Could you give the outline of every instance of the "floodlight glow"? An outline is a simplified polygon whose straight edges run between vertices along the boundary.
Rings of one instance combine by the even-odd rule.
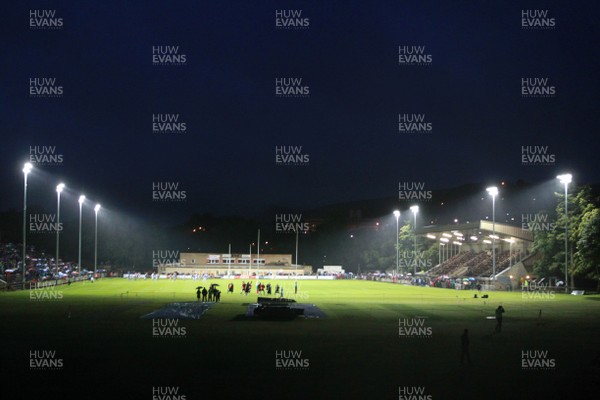
[[[393,215],[397,218],[399,218],[400,214],[401,213],[397,210],[396,209],[393,213]]]
[[[445,242],[445,243],[450,241],[449,240],[448,238],[440,238],[440,241]]]
[[[25,163],[23,168],[22,171],[22,172],[26,174],[30,173],[33,167],[34,166],[30,163],[29,162]]]
[[[493,197],[496,196],[498,193],[498,188],[494,186],[493,187],[489,187],[485,190]]]
[[[477,241],[479,239],[475,236],[472,236],[469,238],[473,241]]]
[[[436,239],[436,236],[431,234],[427,234],[427,236],[426,234],[427,238],[434,239]]]
[[[570,174],[564,174],[556,176],[558,177],[556,178],[559,179],[562,184],[568,184],[572,182],[572,175]]]
[[[96,204],[94,208],[94,210],[96,213],[100,210],[101,206],[100,204]]]
[[[85,202],[86,197],[84,195],[80,195],[78,202],[81,204],[83,204],[84,200]]]
[[[485,239],[484,241],[483,239],[483,243],[489,244],[493,243],[489,240]]]
[[[448,237],[452,237],[452,235],[447,233],[442,233],[442,236]]]
[[[505,238],[502,239],[502,240],[512,244],[513,243],[515,242],[514,239],[510,238],[509,239]]]
[[[61,183],[56,186],[56,191],[57,193],[61,193],[64,188],[65,188],[65,184],[63,183]]]
[[[415,206],[411,206],[410,209],[413,213],[418,213],[419,209],[419,206],[417,205],[413,205]]]
[[[462,243],[457,241],[453,241],[453,244],[461,246],[464,244]]]
[[[458,232],[453,232],[454,235],[460,237],[464,236],[463,235],[462,233]]]
[[[494,239],[499,239],[499,236],[493,234],[488,236],[491,238]]]

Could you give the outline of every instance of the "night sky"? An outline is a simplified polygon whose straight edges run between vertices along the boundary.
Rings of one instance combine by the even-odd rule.
[[[41,163],[30,177],[30,203],[54,209],[56,183],[64,181],[75,199],[80,192],[108,207],[139,216],[179,222],[193,212],[252,216],[274,207],[302,210],[339,202],[398,196],[398,181],[424,183],[427,189],[449,188],[468,183],[495,183],[501,179],[539,183],[554,179],[559,172],[570,171],[576,183],[600,183],[600,171],[596,166],[599,121],[598,100],[600,61],[598,43],[600,4],[591,1],[509,2],[487,1],[146,1],[131,2],[27,1],[7,3],[3,8],[0,113],[2,134],[0,211],[22,205],[22,164],[29,159],[31,147],[53,146],[61,161],[51,165]],[[297,165],[277,165],[275,146],[300,146],[310,162]],[[522,10],[547,10],[554,29],[522,29]],[[185,201],[154,202],[152,184],[165,181],[185,191]],[[309,96],[276,97],[276,78],[301,78]],[[421,46],[432,61],[426,65],[399,65],[399,46]],[[54,18],[62,18],[62,29],[31,29],[30,10],[55,11]],[[153,114],[175,114],[186,126],[185,132],[153,132]],[[62,97],[30,97],[33,78],[52,78],[62,89]],[[545,79],[554,92],[552,97],[522,97],[522,78]],[[177,46],[182,65],[153,65],[153,46]],[[399,114],[421,114],[432,129],[419,132],[399,132]],[[544,146],[554,162],[522,165],[522,146]],[[276,10],[301,12],[305,29],[279,29],[276,25]]]

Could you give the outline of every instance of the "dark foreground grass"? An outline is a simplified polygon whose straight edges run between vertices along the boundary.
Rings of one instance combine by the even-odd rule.
[[[173,387],[179,389],[179,400],[212,397],[222,399],[398,399],[400,387],[411,391],[419,386],[430,399],[565,399],[580,393],[590,397],[600,389],[599,367],[592,364],[600,349],[600,298],[596,296],[579,297],[560,294],[525,298],[519,293],[489,293],[490,299],[472,299],[475,292],[413,287],[362,281],[315,281],[299,282],[298,294],[294,296],[292,283],[283,281],[286,297],[296,297],[299,303],[314,303],[328,315],[322,319],[298,319],[291,321],[263,321],[244,318],[247,303],[256,301],[256,294],[246,296],[239,294],[240,282],[236,282],[236,294],[222,294],[222,302],[213,307],[200,320],[179,320],[178,325],[187,331],[182,337],[153,336],[153,321],[139,318],[169,303],[195,300],[195,287],[209,283],[186,281],[130,281],[122,279],[105,279],[92,284],[82,283],[60,288],[53,295],[33,296],[28,292],[0,293],[0,319],[2,323],[2,376],[7,394],[19,389],[17,398],[130,399],[153,399],[153,387]],[[53,350],[64,365],[57,370],[35,370],[30,368],[30,350]],[[547,351],[556,364],[554,369],[526,370],[521,369],[522,351]],[[302,351],[300,358],[308,360],[308,369],[276,369],[276,351]],[[414,317],[425,317],[424,326],[432,329],[428,337],[399,337],[399,319],[412,322]],[[460,336],[464,328],[470,329],[472,366],[459,364]],[[500,303],[506,310],[502,334],[493,334],[495,321],[488,319]],[[216,281],[225,293],[226,282]]]

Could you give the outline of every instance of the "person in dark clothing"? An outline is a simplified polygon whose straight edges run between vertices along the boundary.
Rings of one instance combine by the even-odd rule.
[[[495,332],[498,333],[502,332],[501,331],[502,323],[503,316],[502,315],[505,311],[501,304],[500,304],[496,310],[495,309],[495,314],[497,322],[497,324],[495,328]]]
[[[233,293],[234,289],[234,285],[233,283],[229,283],[228,288],[228,293]]]
[[[269,282],[266,286],[268,296],[269,294],[270,296],[272,292],[272,288],[270,283]]]
[[[298,286],[298,284],[296,280],[294,286],[295,294],[297,294]]]
[[[470,357],[469,348],[469,344],[468,329],[464,329],[463,333],[461,336],[461,348],[460,363],[462,364],[464,363],[464,359],[466,358],[469,365],[473,365],[472,364]]]
[[[280,288],[278,284],[277,284],[275,288],[275,294],[278,294],[280,290]]]
[[[202,293],[202,302],[206,302],[207,300],[207,296],[208,292],[206,288],[203,288]]]
[[[200,289],[198,288],[196,293],[197,297],[197,301],[200,301],[201,293]]]

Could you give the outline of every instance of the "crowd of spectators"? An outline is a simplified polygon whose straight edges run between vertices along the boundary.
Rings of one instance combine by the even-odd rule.
[[[73,279],[80,275],[77,269],[77,263],[73,262],[59,260],[58,266],[54,257],[38,249],[34,246],[27,245],[26,254],[25,268],[23,268],[22,262],[22,244],[4,243],[0,245],[0,279],[6,282],[9,287],[22,282],[22,273],[25,269],[25,281],[31,283],[62,279]],[[83,269],[82,274],[88,272]]]
[[[478,283],[475,279],[461,278],[450,278],[446,276],[439,276],[441,277],[434,278],[430,280],[430,286],[440,288],[458,289],[467,290],[473,290],[478,288]]]
[[[491,252],[485,252],[480,260],[469,265],[467,272],[467,276],[489,276],[493,274],[493,261]],[[516,251],[512,253],[508,250],[496,253],[496,273],[500,272],[518,260],[520,256],[520,252]]]
[[[459,268],[468,264],[468,262],[478,255],[472,251],[465,251],[457,254],[453,256],[434,269],[433,268],[430,272],[440,276],[444,275],[448,275],[452,273]]]
[[[11,243],[5,244],[0,244],[0,273],[4,274],[7,269],[9,272],[13,272],[19,268],[20,263],[22,255],[22,247]]]
[[[487,251],[476,253],[472,251],[465,251],[453,256],[438,266],[429,271],[430,274],[440,276],[454,276],[458,275],[472,277],[485,276],[489,276],[493,274],[493,266],[492,251]],[[518,250],[511,253],[509,250],[496,253],[496,272],[500,272],[514,263],[520,258],[520,253]]]

